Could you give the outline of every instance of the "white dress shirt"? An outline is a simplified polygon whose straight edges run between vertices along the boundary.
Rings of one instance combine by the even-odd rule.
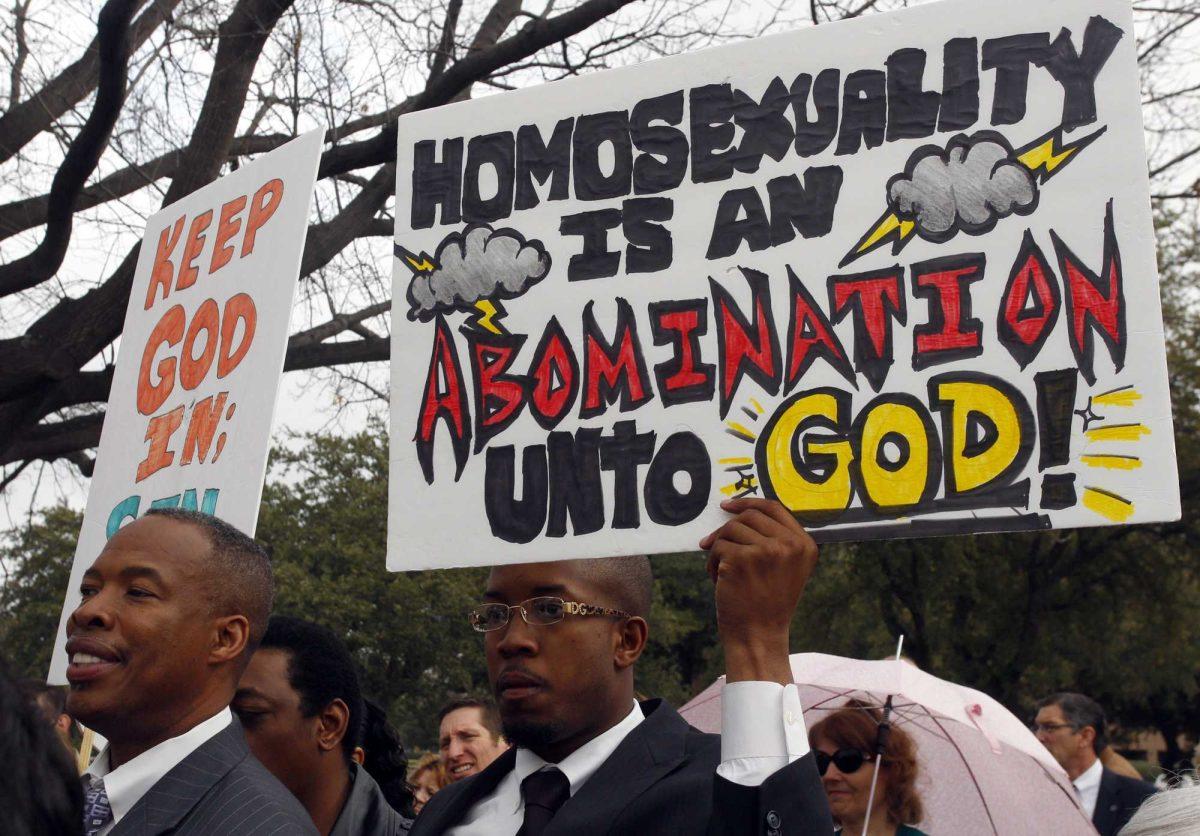
[[[1103,770],[1102,762],[1097,758],[1091,766],[1081,774],[1072,782],[1076,790],[1081,805],[1089,820],[1093,817],[1097,801]]]
[[[747,786],[758,786],[779,769],[810,751],[796,686],[765,682],[740,682],[726,684],[722,697],[722,761],[716,772],[726,779]],[[557,764],[549,764],[527,749],[517,748],[514,767],[499,783],[494,790],[471,807],[459,824],[447,830],[447,836],[515,836],[523,822],[525,805],[519,788],[523,779],[549,765],[557,768],[568,778],[572,797],[613,753],[628,734],[645,720],[640,705],[634,702],[630,712],[622,721],[582,746]]]
[[[98,755],[84,774],[85,790],[94,780],[102,779],[113,815],[112,820],[97,832],[97,836],[105,836],[161,778],[193,752],[231,724],[233,715],[227,706],[222,711],[178,736],[164,741],[114,769],[110,769],[109,752],[111,745]]]

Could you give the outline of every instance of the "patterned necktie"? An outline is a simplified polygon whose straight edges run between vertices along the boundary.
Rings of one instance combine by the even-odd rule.
[[[527,776],[521,783],[521,793],[525,803],[524,820],[517,836],[540,836],[548,826],[554,815],[570,796],[570,784],[566,776],[558,769],[546,769]]]
[[[112,812],[102,779],[94,779],[86,792],[85,797],[83,820],[85,836],[95,836],[99,830],[112,820]]]

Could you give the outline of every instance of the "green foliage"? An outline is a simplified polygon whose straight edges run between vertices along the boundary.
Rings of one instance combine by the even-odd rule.
[[[61,613],[63,597],[69,580],[71,563],[83,515],[62,505],[42,511],[39,521],[5,532],[2,561],[7,571],[0,593],[0,653],[18,675],[45,678]]]
[[[464,613],[477,601],[485,583],[486,570],[391,573],[384,569],[387,509],[387,436],[383,428],[374,424],[365,432],[349,437],[309,436],[296,451],[282,450],[276,455],[272,479],[265,491],[257,536],[272,549],[277,585],[276,611],[325,623],[346,640],[359,663],[365,693],[385,707],[408,745],[431,747],[437,734],[433,719],[440,705],[452,694],[487,691],[480,637],[468,624]]]

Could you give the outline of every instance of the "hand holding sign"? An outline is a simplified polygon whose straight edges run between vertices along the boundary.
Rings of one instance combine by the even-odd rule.
[[[720,507],[737,515],[700,541],[700,547],[709,552],[708,571],[715,584],[718,625],[726,657],[727,681],[760,680],[791,684],[788,638],[790,621],[819,556],[816,543],[779,502],[765,499],[744,498],[724,501]]]

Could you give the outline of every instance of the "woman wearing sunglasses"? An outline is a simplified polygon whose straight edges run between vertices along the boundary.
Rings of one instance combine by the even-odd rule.
[[[861,836],[867,815],[872,776],[876,768],[876,744],[881,715],[878,710],[859,705],[834,712],[811,727],[809,739],[833,816],[839,825],[838,833],[847,836]],[[925,836],[913,825],[923,818],[922,803],[915,786],[918,770],[915,747],[911,737],[893,725],[888,736],[866,833],[870,836]]]

